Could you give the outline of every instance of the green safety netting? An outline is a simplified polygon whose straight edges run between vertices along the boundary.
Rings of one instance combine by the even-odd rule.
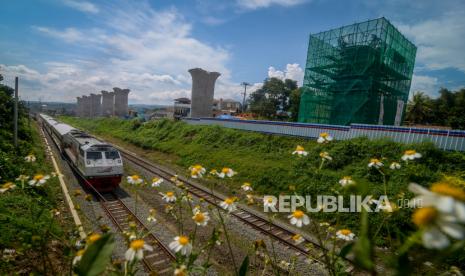
[[[310,35],[305,75],[299,113],[299,122],[345,125],[352,123],[359,123],[393,125],[399,125],[402,121],[409,92],[416,54],[416,46],[408,40],[385,18],[380,18]]]

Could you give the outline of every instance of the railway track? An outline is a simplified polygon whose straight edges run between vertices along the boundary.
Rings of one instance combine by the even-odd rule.
[[[142,262],[147,271],[156,273],[156,275],[173,275],[174,270],[172,264],[176,259],[176,257],[168,247],[163,244],[159,238],[152,234],[140,219],[132,212],[116,193],[110,192],[101,193],[94,188],[75,168],[74,166],[69,165],[80,181],[86,182],[87,186],[92,188],[92,191],[96,198],[100,203],[103,209],[107,214],[117,228],[123,233],[130,230],[130,223],[131,221],[135,223],[138,232],[148,233],[144,238],[145,242],[153,247],[153,251],[145,254]],[[59,147],[54,139],[50,137],[48,132],[44,131],[47,135],[44,137],[51,139],[57,150],[59,150]],[[59,151],[62,156],[69,162],[68,158]]]
[[[328,250],[322,247],[317,243],[304,237],[305,241],[299,244],[295,244],[291,237],[297,233],[295,233],[279,225],[269,221],[267,218],[260,216],[240,206],[237,206],[237,210],[232,212],[231,215],[265,235],[266,235],[281,243],[288,248],[297,252],[297,255],[302,255],[311,257],[317,262],[322,263],[323,254]],[[171,183],[172,183],[170,179],[176,174],[166,169],[151,163],[119,147],[118,149],[125,159],[131,162],[149,172],[159,176],[160,177]],[[188,188],[189,193],[197,197],[202,199],[211,204],[218,206],[220,202],[224,200],[224,198],[192,182],[191,180],[184,177],[178,176],[178,179],[184,183]],[[316,252],[305,246],[308,242],[320,250]],[[350,266],[347,272],[353,271],[353,266]]]

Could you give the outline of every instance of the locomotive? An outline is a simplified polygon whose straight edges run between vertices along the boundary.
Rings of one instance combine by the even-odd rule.
[[[123,173],[123,161],[121,155],[117,149],[110,145],[82,131],[60,122],[49,116],[44,114],[39,114],[39,122],[41,122],[42,126],[54,141],[71,165],[85,181],[84,185],[88,186],[90,185],[98,191],[110,191],[119,186]]]

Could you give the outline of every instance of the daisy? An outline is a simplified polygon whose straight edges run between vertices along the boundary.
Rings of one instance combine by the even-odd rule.
[[[392,162],[389,167],[391,170],[396,170],[401,168],[401,165],[397,162]]]
[[[197,206],[194,206],[192,210],[193,214],[197,214],[196,213],[201,211],[201,206],[199,205],[195,205]]]
[[[292,240],[293,240],[295,245],[297,245],[302,243],[306,240],[299,234],[296,234],[292,236]]]
[[[229,212],[235,211],[237,208],[235,202],[235,198],[229,197],[222,202],[220,204],[221,207]]]
[[[190,193],[186,193],[188,194],[182,196],[181,200],[184,202],[191,202],[193,201],[193,197]]]
[[[320,156],[323,160],[327,159],[328,160],[332,160],[332,158],[329,154],[328,152],[322,152],[319,154]]]
[[[150,222],[156,223],[157,221],[157,219],[155,217],[155,209],[150,209],[149,214],[148,218],[147,216],[147,221]]]
[[[459,188],[453,186],[445,182],[438,182],[433,184],[429,190],[417,184],[413,183],[409,184],[409,190],[417,195],[416,197],[411,200],[410,207],[434,207],[441,212],[455,216],[460,222],[465,222],[465,191]]]
[[[303,211],[299,210],[295,210],[292,214],[287,217],[290,218],[290,223],[293,225],[295,225],[300,228],[303,225],[308,225],[310,222],[309,218]]]
[[[74,266],[81,260],[83,255],[85,252],[85,250],[83,249],[79,250],[76,253],[75,257],[73,259],[72,263]]]
[[[26,162],[31,163],[36,161],[36,157],[32,154],[28,154],[30,155],[27,155],[24,159]]]
[[[11,189],[13,189],[17,186],[11,182],[6,182],[8,183],[3,184],[0,189],[0,193],[3,193]]]
[[[275,197],[269,196],[265,196],[263,199],[264,208],[265,207],[274,207],[276,204]]]
[[[406,150],[401,158],[402,160],[407,161],[417,159],[422,157],[422,154],[418,153],[414,150]]]
[[[465,238],[465,228],[461,225],[457,223],[456,217],[442,213],[434,207],[423,207],[425,208],[420,208],[415,211],[412,216],[412,220],[419,228],[423,230],[422,235],[422,243],[425,248],[434,249],[443,249],[449,246],[450,242],[448,236],[458,240],[461,240]]]
[[[206,169],[200,165],[196,164],[198,165],[190,166],[189,168],[191,175],[192,178],[202,178],[206,171]]]
[[[328,227],[331,225],[327,222],[323,222],[319,223],[320,227]]]
[[[127,261],[133,261],[134,259],[139,260],[143,259],[143,251],[145,250],[149,251],[153,251],[153,247],[149,245],[145,244],[145,241],[141,239],[138,239],[131,241],[130,245],[128,249],[125,254],[125,257]]]
[[[195,214],[192,218],[197,225],[200,226],[206,226],[208,222],[210,219],[208,212],[200,212],[200,211],[196,213]]]
[[[344,176],[343,178],[339,180],[339,184],[343,186],[344,187],[348,185],[352,185],[355,184],[355,181],[351,179],[353,178],[349,176]]]
[[[187,268],[185,265],[181,265],[180,267],[175,269],[174,274],[174,276],[186,276],[188,275]]]
[[[42,186],[50,177],[51,176],[41,174],[37,174],[27,183],[32,186]]]
[[[292,154],[297,154],[299,156],[307,156],[308,154],[308,152],[304,150],[304,148],[302,146],[298,145],[295,150]]]
[[[246,196],[247,200],[247,204],[251,205],[254,204],[254,198],[252,194],[247,194]]]
[[[318,137],[317,142],[321,144],[323,143],[327,143],[333,140],[333,137],[328,134],[330,133],[324,132],[322,133],[320,133],[319,138]]]
[[[21,181],[19,182],[27,181],[29,178],[29,176],[23,175],[19,175],[16,179],[16,181]]]
[[[129,184],[133,184],[135,185],[143,183],[143,179],[141,178],[139,177],[141,176],[135,175],[131,175],[133,176],[129,176],[127,177],[127,181]]]
[[[220,173],[217,173],[217,176],[221,178],[224,178],[225,176],[230,177],[234,176],[237,173],[235,172],[230,168],[225,167],[225,168],[222,169]]]
[[[166,194],[160,193],[161,196],[162,194],[162,199],[169,203],[171,202],[175,202],[176,201],[176,197],[174,192],[169,191],[169,192],[164,193]]]
[[[385,165],[380,161],[380,160],[376,158],[372,158],[367,166],[371,168],[372,167],[379,169],[380,168]]]
[[[154,177],[152,180],[151,186],[154,187],[160,187],[160,184],[163,183],[164,180],[160,178]]]
[[[241,186],[242,190],[243,190],[247,192],[247,191],[251,191],[253,190],[250,183],[246,182]]]
[[[351,230],[347,229],[341,229],[336,232],[336,237],[343,240],[347,241],[351,241],[354,240],[355,236],[355,235]]]
[[[183,255],[188,255],[190,254],[192,249],[192,245],[190,242],[188,237],[186,236],[180,235],[182,236],[177,236],[173,239],[175,240],[169,244],[169,248],[177,253],[178,252],[179,252]]]

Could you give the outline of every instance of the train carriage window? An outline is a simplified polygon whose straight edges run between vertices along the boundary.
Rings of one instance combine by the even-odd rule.
[[[106,151],[105,154],[105,158],[108,159],[116,159],[120,158],[119,155],[120,154],[116,151]]]
[[[102,153],[100,152],[87,152],[86,157],[88,159],[94,160],[98,160],[102,159]]]

